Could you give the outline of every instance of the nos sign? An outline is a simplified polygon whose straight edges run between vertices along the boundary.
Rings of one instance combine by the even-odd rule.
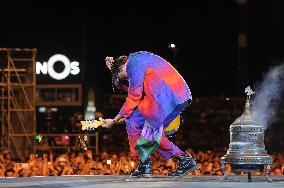
[[[59,80],[60,80],[64,79],[70,75],[70,74],[75,75],[79,74],[80,70],[79,66],[79,62],[75,61],[71,62],[70,61],[65,55],[60,54],[56,54],[49,58],[50,59],[46,62],[40,63],[41,62],[36,62],[36,74],[47,74],[54,79]],[[62,72],[56,72],[54,68],[55,62],[62,63],[64,67]]]

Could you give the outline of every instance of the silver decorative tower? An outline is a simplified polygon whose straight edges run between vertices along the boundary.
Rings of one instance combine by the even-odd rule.
[[[268,155],[265,149],[264,140],[264,132],[263,127],[256,122],[252,120],[251,116],[250,107],[250,96],[254,93],[249,85],[245,90],[247,97],[245,106],[243,114],[232,123],[230,127],[230,144],[226,154],[221,158],[222,170],[224,174],[223,180],[226,180],[229,174],[226,170],[226,166],[229,165],[231,166],[231,171],[236,172],[248,172],[248,181],[251,182],[252,180],[251,176],[251,172],[256,172],[261,171],[262,173],[265,169],[266,174],[266,178],[270,183],[272,180],[268,175],[270,171],[270,165],[272,162],[272,157]]]

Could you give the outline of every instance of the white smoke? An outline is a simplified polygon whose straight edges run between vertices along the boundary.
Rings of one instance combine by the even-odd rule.
[[[274,123],[278,120],[277,115],[278,110],[281,103],[281,99],[283,95],[284,87],[284,64],[283,64],[271,68],[268,72],[264,77],[262,82],[260,84],[256,89],[255,96],[252,102],[252,116],[253,120],[261,124],[264,128],[265,130],[269,126]]]

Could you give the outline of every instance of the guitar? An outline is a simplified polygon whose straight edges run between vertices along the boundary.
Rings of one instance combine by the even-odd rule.
[[[90,131],[94,130],[99,127],[105,124],[105,123],[102,119],[98,120],[91,119],[87,119],[84,121],[80,121],[81,125],[82,125],[81,130],[86,131],[84,130]],[[87,150],[87,142],[88,138],[87,135],[83,135],[78,137],[77,144],[78,150]],[[117,123],[118,124],[122,124],[126,121],[124,119],[120,119]]]
[[[81,129],[83,130],[87,130],[89,131],[94,130],[99,127],[105,124],[105,123],[102,119],[98,120],[91,119],[87,119],[84,121],[80,121],[81,125],[82,125]],[[124,119],[120,119],[117,123],[118,124],[122,124],[126,121]]]
[[[100,126],[101,126],[105,123],[102,121],[100,121],[91,119],[87,119],[84,121],[80,121],[81,125],[82,125],[81,130],[94,130]]]
[[[84,132],[85,130],[90,131],[94,130],[97,128],[105,124],[106,123],[102,120],[104,119],[97,120],[91,119],[87,119],[84,121],[80,121],[80,122],[82,126],[81,128]],[[181,117],[179,114],[167,127],[164,131],[165,131],[165,135],[169,136],[176,132],[179,128],[181,121]],[[78,137],[78,144],[80,149],[83,150],[87,150],[87,143],[86,145],[87,139],[87,135],[83,135]],[[116,123],[119,124],[123,124],[125,123],[125,119],[123,118]]]

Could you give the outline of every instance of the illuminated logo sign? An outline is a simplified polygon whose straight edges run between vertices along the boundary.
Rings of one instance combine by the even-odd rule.
[[[60,80],[64,79],[70,75],[70,74],[75,75],[79,74],[80,70],[79,66],[79,62],[75,61],[71,62],[70,61],[65,55],[60,54],[56,54],[49,58],[48,62],[39,63],[41,62],[36,62],[36,74],[47,74],[54,79],[59,80]],[[65,66],[64,67],[63,71],[59,72],[55,71],[54,66],[56,62],[61,63]]]

